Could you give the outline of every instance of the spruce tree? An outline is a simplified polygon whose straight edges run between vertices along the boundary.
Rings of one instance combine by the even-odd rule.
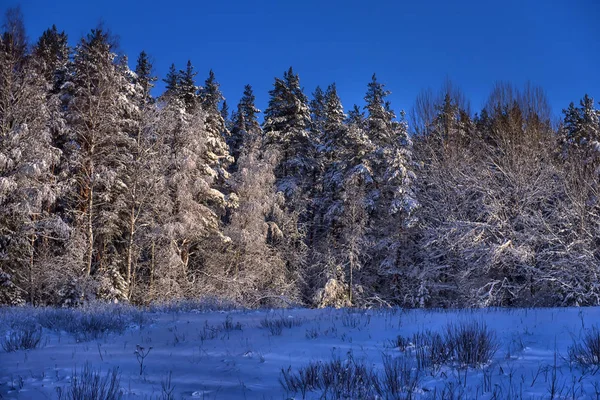
[[[317,86],[313,94],[313,98],[310,102],[311,119],[312,123],[313,136],[319,138],[320,138],[323,132],[323,125],[325,117],[325,94],[321,88]]]
[[[35,59],[41,74],[43,74],[49,84],[52,85],[52,92],[56,93],[65,81],[67,72],[67,67],[69,60],[70,50],[65,32],[59,32],[54,24],[51,28],[46,30],[39,39],[33,50],[32,54]]]
[[[379,145],[390,144],[393,140],[394,121],[395,115],[391,109],[389,103],[384,99],[391,93],[385,89],[385,85],[377,81],[376,75],[374,73],[371,81],[368,85],[368,89],[364,98],[366,103],[364,108],[368,113],[366,120],[366,128],[370,138]]]
[[[224,121],[225,128],[229,131],[231,130],[231,121],[229,109],[229,105],[228,105],[226,100],[224,100],[221,106],[220,113]]]
[[[352,109],[349,111],[347,120],[345,121],[349,124],[347,125],[352,125],[357,127],[358,128],[363,129],[365,126],[365,115],[358,105],[354,104]]]
[[[245,85],[243,95],[240,101],[244,115],[244,118],[246,126],[245,128],[247,132],[253,131],[261,129],[260,128],[257,115],[260,111],[255,105],[255,96],[252,89],[251,85]]]
[[[67,119],[72,129],[74,146],[69,156],[74,176],[74,189],[71,194],[72,211],[76,218],[76,226],[85,240],[83,270],[88,277],[94,275],[100,283],[97,294],[103,297],[124,299],[128,297],[127,272],[122,270],[122,255],[119,241],[123,226],[127,169],[130,163],[138,108],[127,97],[130,74],[124,75],[126,71],[124,64],[117,65],[109,34],[99,27],[82,39],[76,48],[71,81],[68,86],[71,91],[64,96],[70,96],[67,108]]]
[[[167,98],[178,97],[180,92],[179,87],[180,75],[175,66],[175,64],[171,64],[171,65],[165,79],[162,80],[165,82],[165,93],[162,95]]]
[[[220,85],[216,80],[214,72],[210,69],[209,76],[205,81],[205,85],[199,90],[198,96],[201,107],[204,112],[205,120],[204,125],[209,137],[207,144],[212,155],[218,162],[219,166],[218,170],[219,174],[218,180],[221,190],[225,190],[226,182],[228,175],[227,169],[232,161],[226,141],[230,134],[225,121],[219,108],[220,103],[225,99],[220,90]]]
[[[567,109],[563,111],[564,116],[563,132],[567,143],[576,148],[580,148],[591,145],[600,141],[600,112],[595,108],[593,99],[586,94],[580,102],[580,107],[576,107],[572,102]]]
[[[182,100],[185,105],[187,112],[192,112],[198,104],[198,96],[197,94],[198,88],[195,83],[195,78],[197,74],[190,60],[188,60],[185,70],[180,70],[177,79],[177,97]],[[167,79],[171,80],[173,78],[168,74]],[[169,86],[167,89],[169,92],[170,82],[168,82]]]
[[[312,176],[312,172],[315,167],[314,146],[309,130],[311,122],[307,99],[300,86],[298,75],[291,68],[285,73],[283,79],[276,78],[273,89],[269,92],[270,96],[269,104],[265,112],[263,128],[267,136],[268,145],[278,150],[280,154],[280,161],[276,169],[277,182],[279,189],[289,197],[297,196],[308,187],[308,181]]]
[[[142,51],[138,56],[137,63],[135,68],[136,78],[136,83],[140,85],[143,93],[142,98],[142,103],[149,103],[152,99],[151,95],[151,91],[154,86],[154,81],[156,83],[157,77],[152,75],[153,66],[146,52]]]
[[[232,114],[231,131],[228,142],[234,161],[232,165],[232,169],[236,168],[237,161],[241,153],[241,149],[248,140],[255,141],[262,132],[260,125],[258,122],[257,115],[260,111],[255,107],[255,98],[251,85],[246,85],[244,91],[243,95],[238,104],[237,111]]]

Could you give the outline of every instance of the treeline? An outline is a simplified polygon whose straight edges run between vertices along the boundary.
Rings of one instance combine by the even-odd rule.
[[[407,119],[403,111],[397,116],[386,98],[389,93],[374,74],[367,86],[364,107],[354,106],[346,115],[334,83],[307,96],[292,68],[275,80],[261,124],[251,86],[246,86],[238,106],[230,113],[212,70],[201,86],[191,62],[181,71],[173,65],[165,79],[166,91],[158,97],[151,96],[156,79],[149,57],[142,51],[132,72],[125,56],[116,54],[114,41],[107,31],[97,27],[70,49],[65,33],[50,27],[33,45],[28,44],[19,10],[8,10],[0,42],[0,304],[75,305],[96,299],[144,304],[154,301],[215,296],[249,306],[300,304],[315,306],[361,306],[396,305],[415,307],[600,305],[599,112],[589,96],[564,110],[564,121],[555,127],[543,90],[530,85],[520,90],[506,84],[497,84],[481,113],[472,115],[465,96],[448,82],[438,93],[423,91]]]

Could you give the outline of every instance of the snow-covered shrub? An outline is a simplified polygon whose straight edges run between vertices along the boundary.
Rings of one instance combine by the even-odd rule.
[[[53,308],[41,309],[37,317],[37,321],[45,328],[58,331],[64,331],[71,334],[79,341],[84,341],[96,339],[110,333],[122,333],[131,325],[142,325],[146,320],[143,312],[132,307],[116,305],[109,306],[105,305],[101,307],[93,306],[80,309],[59,309]]]
[[[284,328],[288,328],[288,329],[302,325],[304,321],[302,319],[292,318],[286,318],[282,316],[277,318],[271,318],[267,316],[260,321],[261,327],[268,329],[272,336],[278,336],[282,334]]]
[[[572,362],[578,364],[583,367],[592,366],[596,366],[600,367],[600,329],[596,326],[586,332],[585,333],[581,341],[575,341],[572,346],[568,348],[569,360]]]
[[[343,361],[335,356],[330,362],[311,362],[306,366],[301,368],[295,373],[290,366],[287,370],[282,368],[279,382],[285,390],[291,393],[302,393],[302,398],[306,398],[307,392],[321,392],[324,397],[337,399],[350,398],[379,398],[383,394],[380,380],[377,374],[372,368],[362,361],[356,360],[350,355],[350,359]]]
[[[386,394],[385,398],[400,399],[411,399],[413,394],[418,388],[419,383],[422,370],[415,365],[413,360],[403,356],[399,357],[392,357],[384,353],[383,358],[384,375],[381,384],[383,389]]]
[[[7,336],[3,338],[1,345],[6,352],[12,352],[20,350],[29,350],[34,349],[43,344],[42,337],[42,329],[41,327],[29,324],[25,324],[20,326],[15,326]]]
[[[327,282],[323,288],[317,291],[313,301],[316,307],[321,308],[329,307],[342,308],[351,306],[349,298],[349,289],[347,284],[331,277]]]
[[[196,299],[187,299],[162,302],[154,302],[149,306],[148,311],[158,313],[198,312],[221,311],[230,311],[240,308],[240,306],[228,300],[210,296],[212,297],[203,297]]]
[[[499,343],[495,332],[490,330],[484,322],[471,321],[455,324],[451,323],[447,325],[445,338],[447,350],[452,360],[463,366],[476,366],[484,364],[488,362],[492,359],[499,347]]]
[[[87,362],[80,371],[74,370],[71,381],[69,385],[61,387],[57,387],[57,396],[59,400],[117,400],[122,398],[122,392],[120,388],[120,375],[117,368],[113,368],[104,375],[99,371],[93,370]]]
[[[489,362],[497,351],[499,347],[495,332],[489,330],[485,323],[472,321],[447,325],[444,334],[428,330],[417,332],[411,337],[400,336],[389,342],[390,347],[398,348],[403,353],[415,356],[417,369],[422,370],[431,368],[435,370],[445,364],[456,363],[460,366],[477,366]]]
[[[389,341],[389,347],[393,347],[404,353],[415,355],[416,366],[419,370],[423,370],[431,368],[436,369],[447,363],[451,358],[449,342],[438,332],[427,330],[417,332],[411,337],[407,337],[399,335],[396,339]]]
[[[0,304],[10,305],[15,306],[20,305],[24,305],[25,303],[24,297],[25,293],[21,290],[13,283],[11,279],[11,275],[5,272],[0,269]]]

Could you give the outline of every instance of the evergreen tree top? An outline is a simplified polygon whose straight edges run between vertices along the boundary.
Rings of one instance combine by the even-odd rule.
[[[145,51],[141,51],[138,57],[136,65],[135,72],[137,76],[137,82],[143,87],[145,95],[149,97],[150,90],[154,87],[154,82],[157,82],[157,77],[152,75],[153,66],[146,52]]]
[[[220,84],[216,80],[215,75],[213,70],[211,69],[208,77],[205,81],[205,86],[199,91],[200,99],[202,106],[206,111],[211,112],[219,112],[219,106],[220,102],[224,100],[224,98],[220,90]]]
[[[175,66],[176,65],[172,63],[166,76],[163,80],[166,84],[166,89],[165,94],[175,94],[178,92],[179,82],[179,73]]]

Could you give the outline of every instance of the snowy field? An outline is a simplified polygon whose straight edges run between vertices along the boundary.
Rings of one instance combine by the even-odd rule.
[[[594,342],[600,348],[600,336],[594,328],[600,321],[600,308],[524,309],[490,309],[465,311],[309,309],[253,310],[209,310],[188,305],[178,307],[156,308],[144,312],[121,306],[98,306],[85,310],[0,308],[0,399],[94,398],[81,392],[96,387],[119,393],[126,399],[290,399],[313,398],[516,399],[600,399],[600,362],[594,352]],[[37,345],[34,349],[22,350],[17,347]]]

